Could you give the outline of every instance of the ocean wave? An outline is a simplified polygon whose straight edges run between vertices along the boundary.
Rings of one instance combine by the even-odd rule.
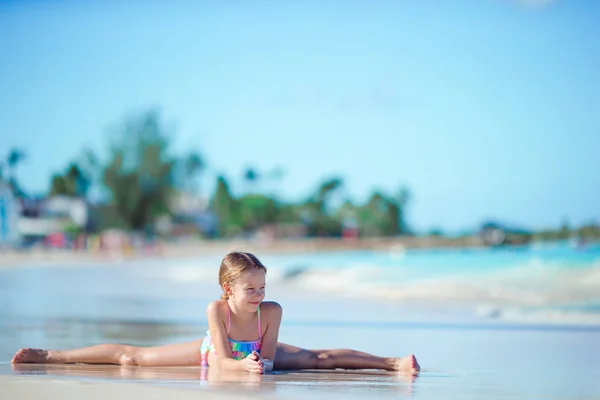
[[[284,291],[291,290],[302,294],[311,292],[332,296],[381,300],[397,303],[415,301],[446,303],[455,302],[470,305],[477,316],[510,321],[538,321],[569,323],[600,323],[600,306],[594,308],[589,305],[600,304],[600,259],[596,256],[583,258],[549,257],[544,253],[497,253],[479,251],[474,253],[420,253],[415,255],[408,252],[403,256],[386,254],[330,255],[317,255],[274,258],[268,262],[267,282],[270,288],[282,287]],[[206,259],[133,268],[134,276],[157,281],[164,280],[179,284],[216,284],[218,260]]]
[[[579,310],[576,305],[565,310],[560,307],[552,308],[553,307],[538,308],[516,307],[501,307],[481,305],[474,310],[479,317],[491,318],[506,322],[518,322],[569,325],[600,325],[600,311],[588,310],[584,304]]]
[[[310,268],[304,267],[285,278],[303,290],[324,291],[346,296],[384,299],[394,301],[422,300],[429,301],[451,301],[496,302],[500,304],[537,305],[565,304],[600,299],[600,266],[598,262],[586,266],[566,264],[558,261],[547,262],[535,257],[524,263],[503,268],[460,271],[452,269],[421,273],[420,268],[407,266],[383,267],[373,264],[355,264],[343,269]]]

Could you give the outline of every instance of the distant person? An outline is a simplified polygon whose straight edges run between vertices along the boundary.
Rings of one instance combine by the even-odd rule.
[[[219,272],[219,282],[223,292],[221,299],[211,302],[207,308],[209,329],[205,337],[192,342],[153,347],[139,347],[117,344],[106,344],[71,350],[61,350],[21,349],[13,356],[12,363],[70,363],[109,364],[143,366],[217,366],[222,369],[260,374],[278,370],[319,369],[379,369],[416,375],[421,368],[413,355],[402,358],[385,358],[349,349],[325,350],[309,350],[277,342],[282,316],[282,308],[277,302],[263,302],[265,294],[266,268],[253,254],[241,252],[233,252],[226,255],[222,261]]]

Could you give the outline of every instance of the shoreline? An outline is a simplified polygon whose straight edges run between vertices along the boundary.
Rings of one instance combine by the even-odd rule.
[[[89,250],[57,249],[3,250],[0,254],[0,268],[30,263],[38,263],[44,265],[80,265],[84,263],[103,263],[155,259],[171,259],[175,260],[213,255],[221,255],[234,250],[245,251],[261,254],[280,254],[360,250],[368,250],[402,252],[409,249],[424,249],[445,248],[449,249],[464,248],[484,248],[482,240],[476,237],[467,237],[458,239],[435,237],[402,237],[398,238],[364,238],[354,239],[320,238],[280,240],[192,240],[184,242],[159,242],[156,248],[150,251],[127,249],[120,251],[106,251],[102,252]]]
[[[181,257],[216,256],[233,249],[261,252],[336,251],[368,249],[401,253],[406,246],[395,241],[363,242],[351,247],[325,240],[305,246],[305,240],[288,243],[263,243],[240,241],[170,244],[160,256],[135,254],[111,261],[121,261],[147,258],[149,263],[131,263],[132,268],[113,268],[109,258],[68,251],[23,253],[21,260],[0,271],[6,277],[0,297],[4,329],[0,331],[0,384],[3,397],[28,400],[46,397],[66,400],[143,397],[150,400],[174,396],[183,399],[229,400],[234,398],[291,399],[311,398],[327,400],[333,397],[361,400],[371,397],[385,399],[415,396],[425,399],[487,398],[491,399],[544,398],[577,399],[598,397],[597,381],[600,366],[591,349],[599,347],[599,326],[554,322],[507,321],[502,313],[477,313],[476,304],[444,301],[395,303],[390,301],[337,296],[329,291],[312,291],[310,285],[296,286],[293,280],[272,289],[273,298],[281,302],[286,312],[278,340],[305,348],[351,348],[382,356],[403,356],[414,352],[422,367],[421,374],[412,381],[394,373],[363,371],[293,371],[268,375],[224,374],[215,369],[196,367],[138,367],[70,364],[20,364],[14,367],[7,362],[17,349],[27,347],[64,349],[111,342],[148,346],[195,340],[204,333],[207,321],[199,315],[202,306],[218,292],[216,284],[203,281],[204,275],[169,275],[169,271],[190,272],[186,262],[180,263]],[[147,279],[135,286],[140,273],[148,274]]]

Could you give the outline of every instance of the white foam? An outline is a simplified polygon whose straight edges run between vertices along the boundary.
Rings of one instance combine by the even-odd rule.
[[[504,321],[509,322],[546,323],[563,325],[567,324],[572,325],[600,325],[600,314],[587,312],[575,311],[565,311],[549,309],[536,310],[532,310],[516,308],[496,308],[495,313],[488,316]],[[479,314],[485,316],[485,314]]]
[[[559,263],[544,263],[541,259],[535,258],[526,263],[510,268],[472,273],[452,274],[448,273],[444,276],[414,279],[419,274],[409,267],[395,268],[393,272],[393,280],[390,279],[390,269],[368,264],[357,264],[344,269],[307,269],[294,279],[296,286],[304,290],[322,291],[344,295],[377,298],[400,301],[410,300],[467,301],[493,301],[506,304],[539,305],[593,300],[600,298],[600,267],[596,266],[589,268],[569,268]],[[404,276],[412,279],[402,280]]]

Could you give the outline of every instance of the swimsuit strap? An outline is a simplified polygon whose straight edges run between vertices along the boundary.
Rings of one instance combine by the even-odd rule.
[[[258,327],[259,339],[262,340],[261,326],[260,309],[260,305],[258,308]],[[227,332],[228,336],[229,336],[231,324],[231,309],[228,304],[228,323]]]
[[[260,319],[260,306],[259,304],[258,311],[258,327],[259,339],[262,340],[261,328]]]

